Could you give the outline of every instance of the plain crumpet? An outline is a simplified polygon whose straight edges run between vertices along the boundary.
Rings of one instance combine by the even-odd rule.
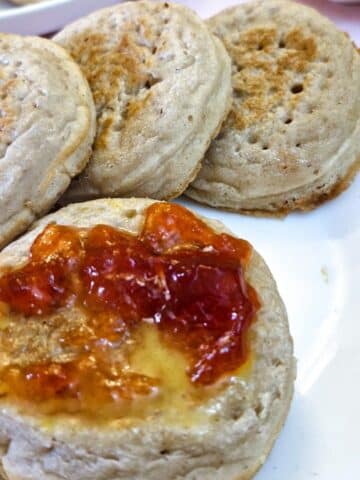
[[[0,371],[0,470],[6,480],[49,480],[60,476],[65,480],[129,479],[168,480],[243,480],[251,478],[265,460],[286,418],[293,391],[295,364],[286,311],[271,273],[260,256],[247,242],[229,236],[220,223],[201,219],[179,205],[140,199],[101,199],[68,206],[40,220],[29,233],[11,244],[0,255]],[[45,297],[30,288],[16,295],[10,285],[31,282],[40,275],[50,279],[52,287],[63,284],[70,290],[57,289]],[[143,256],[147,245],[153,246],[149,262]],[[245,356],[239,368],[237,362],[241,351]],[[85,296],[79,305],[74,292]],[[155,276],[146,270],[149,266],[158,272]],[[49,292],[44,280],[39,289]],[[71,269],[71,275],[63,275],[63,268]],[[136,313],[139,309],[148,311],[144,316]],[[120,318],[115,315],[119,308],[124,313]],[[234,308],[227,303],[236,299]],[[28,255],[33,244],[31,262]],[[211,273],[214,281],[206,281]]]
[[[358,167],[360,154],[360,55],[351,40],[328,20],[312,9],[293,2],[277,0],[265,0],[239,5],[224,11],[208,20],[208,26],[224,43],[232,59],[233,107],[224,127],[208,151],[201,171],[187,193],[192,198],[210,205],[238,211],[281,214],[296,209],[307,210],[336,195],[348,186]]]
[[[95,108],[89,87],[80,69],[64,49],[48,40],[34,37],[23,37],[7,34],[0,34],[0,228],[0,247],[25,230],[33,220],[48,211],[69,185],[71,178],[83,170],[89,158],[95,131]]]
[[[139,1],[119,5],[98,11],[74,23],[55,36],[54,40],[66,48],[80,65],[88,80],[93,93],[97,110],[97,134],[93,155],[85,172],[74,182],[64,198],[64,202],[102,196],[140,196],[164,199],[176,197],[182,193],[199,170],[201,160],[212,139],[217,133],[230,108],[231,88],[230,60],[221,42],[210,34],[206,26],[197,15],[185,7],[171,3]]]

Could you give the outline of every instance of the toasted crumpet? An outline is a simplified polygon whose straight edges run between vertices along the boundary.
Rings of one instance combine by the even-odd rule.
[[[24,37],[8,34],[0,34],[0,242],[0,248],[17,235],[24,231],[36,218],[48,211],[66,189],[73,177],[83,170],[88,161],[95,132],[95,109],[89,86],[79,68],[64,49],[49,40],[33,37]]]
[[[348,37],[337,29],[331,22],[312,9],[293,2],[278,0],[260,0],[227,9],[207,21],[209,27],[224,43],[232,59],[233,107],[219,135],[208,150],[201,172],[186,192],[191,198],[210,205],[250,213],[283,214],[295,209],[307,210],[338,194],[347,187],[359,167],[360,153],[360,56]]]
[[[194,178],[199,169],[202,158],[212,139],[217,133],[230,108],[231,86],[230,60],[221,42],[211,34],[200,18],[189,9],[176,4],[146,1],[138,1],[119,5],[98,11],[74,23],[55,36],[55,40],[67,49],[80,65],[88,80],[93,93],[97,110],[97,134],[93,156],[86,170],[73,184],[63,199],[64,203],[71,201],[103,196],[125,196],[130,195],[166,199],[180,195]]]

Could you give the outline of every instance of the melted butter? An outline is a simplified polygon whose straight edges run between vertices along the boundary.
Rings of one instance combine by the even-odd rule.
[[[111,414],[113,410],[113,405],[108,407],[104,405],[100,415],[95,418],[91,416],[77,413],[75,417],[70,414],[57,413],[49,415],[41,415],[41,427],[49,431],[53,430],[62,420],[73,421],[75,425],[79,422],[91,425],[103,424],[103,426],[110,425],[120,428],[135,426],[142,421],[151,419],[171,425],[181,425],[187,427],[206,424],[218,414],[212,407],[212,400],[221,397],[232,378],[236,377],[246,381],[251,374],[255,358],[254,353],[250,353],[243,365],[237,369],[230,375],[223,378],[214,385],[200,388],[192,384],[187,374],[187,362],[184,355],[161,340],[159,332],[154,325],[144,323],[138,330],[133,343],[129,349],[130,353],[128,365],[126,369],[130,372],[143,375],[158,381],[158,388],[150,395],[144,397],[140,396],[131,400],[118,403],[116,420]],[[0,396],[6,393],[6,386],[0,382]],[[27,403],[23,404],[24,412],[30,412],[32,407]],[[110,415],[108,415],[107,408],[109,408]]]
[[[130,357],[130,369],[136,372],[151,377],[160,379],[162,385],[166,385],[167,390],[174,392],[181,390],[186,391],[191,385],[188,377],[186,373],[187,362],[183,354],[175,349],[172,349],[160,340],[159,331],[152,325],[145,324],[139,329],[136,340],[136,347]]]
[[[247,360],[229,376],[226,376],[215,384],[207,387],[197,387],[191,382],[187,373],[188,363],[184,354],[171,347],[166,343],[162,341],[158,329],[153,325],[144,323],[137,333],[136,341],[136,347],[130,356],[129,363],[129,370],[159,380],[159,388],[155,395],[151,397],[137,399],[124,408],[124,418],[117,422],[119,425],[133,423],[135,419],[158,418],[169,424],[180,424],[188,427],[199,424],[207,423],[214,413],[209,404],[213,398],[222,394],[227,386],[231,377],[236,377],[246,380],[251,374],[255,358],[254,353],[249,353]]]
[[[136,347],[130,357],[130,369],[136,372],[159,380],[159,387],[157,393],[151,398],[140,400],[142,416],[158,416],[170,423],[180,422],[185,425],[193,425],[206,419],[205,412],[199,408],[203,402],[207,400],[210,394],[217,391],[219,387],[203,388],[198,388],[192,385],[186,372],[187,364],[185,356],[180,352],[170,347],[160,339],[159,331],[154,325],[144,324],[139,330],[136,342]],[[132,409],[137,403],[133,402]]]
[[[244,379],[245,380],[249,378],[251,374],[254,365],[255,359],[255,355],[253,351],[250,351],[248,355],[247,359],[239,368],[235,370],[232,376],[240,377]]]
[[[11,324],[11,320],[7,316],[3,315],[0,314],[0,330],[5,330]]]
[[[111,425],[115,425],[120,428],[135,425],[140,421],[148,419],[157,419],[168,424],[180,424],[188,427],[207,422],[212,414],[204,409],[204,404],[214,395],[218,394],[223,388],[224,382],[208,387],[197,387],[193,385],[186,374],[187,364],[185,356],[162,341],[156,326],[144,323],[138,330],[129,349],[130,353],[127,370],[134,373],[144,375],[158,381],[158,388],[150,395],[145,397],[139,396],[128,402],[123,401],[118,406],[117,411],[118,415],[116,420],[111,420]],[[59,415],[43,417],[41,426],[48,430],[53,430],[60,418],[69,419],[69,415]],[[82,417],[81,421],[91,425],[95,420],[90,417]],[[99,424],[99,417],[94,423]],[[106,411],[102,412],[106,418]]]
[[[0,301],[0,330],[4,330],[8,327],[10,323],[9,312],[9,308],[6,304],[6,303]]]

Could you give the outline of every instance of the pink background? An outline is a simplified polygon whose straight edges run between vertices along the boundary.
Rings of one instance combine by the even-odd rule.
[[[301,3],[306,4],[315,8],[331,19],[343,30],[349,33],[353,40],[360,46],[360,3],[356,5],[352,4],[336,4],[326,0],[297,0]],[[223,8],[236,4],[245,2],[245,0],[177,0],[178,2],[188,6],[196,10],[199,14],[205,18],[216,13]]]
[[[317,9],[330,18],[341,28],[345,31],[348,31],[351,35],[354,41],[360,46],[360,4],[356,5],[335,4],[325,0],[302,0],[301,2]]]

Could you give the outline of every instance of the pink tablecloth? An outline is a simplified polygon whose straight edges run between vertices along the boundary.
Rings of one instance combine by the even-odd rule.
[[[360,4],[338,4],[332,3],[326,0],[302,0],[301,2],[317,9],[334,21],[340,28],[349,33],[358,46],[360,46]]]

